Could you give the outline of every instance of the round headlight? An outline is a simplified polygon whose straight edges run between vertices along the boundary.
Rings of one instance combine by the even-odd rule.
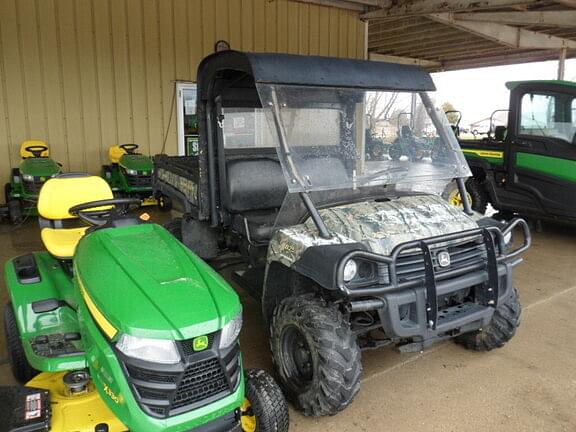
[[[176,343],[172,340],[141,338],[125,334],[122,334],[116,345],[118,349],[127,356],[145,361],[162,364],[176,364],[180,362],[180,355],[176,346]]]
[[[358,267],[357,263],[353,260],[352,259],[347,261],[344,267],[343,278],[345,282],[348,282],[352,280],[356,276],[358,271]]]
[[[34,176],[29,174],[23,174],[22,176],[23,180],[28,181],[34,181]]]
[[[130,175],[135,176],[139,173],[138,172],[137,170],[130,169],[126,169],[127,174]]]

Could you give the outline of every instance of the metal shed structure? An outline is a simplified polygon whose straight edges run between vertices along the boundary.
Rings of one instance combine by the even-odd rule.
[[[319,3],[336,5],[359,11],[362,19],[368,22],[368,49],[370,58],[376,60],[418,64],[432,71],[450,70],[557,59],[576,56],[576,0],[351,0],[307,0]]]

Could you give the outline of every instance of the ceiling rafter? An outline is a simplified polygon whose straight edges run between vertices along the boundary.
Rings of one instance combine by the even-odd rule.
[[[453,26],[469,32],[513,48],[555,49],[568,48],[576,48],[576,41],[547,34],[537,32],[503,24],[487,22],[475,22],[456,19],[452,13],[445,13],[443,14],[433,14],[428,16],[429,18],[447,25]]]
[[[576,10],[570,11],[534,11],[512,12],[489,12],[467,13],[458,13],[454,14],[454,18],[458,20],[481,22],[487,22],[516,25],[538,25],[564,27],[576,27]]]
[[[381,2],[381,8],[363,14],[361,17],[368,20],[377,19],[383,19],[440,13],[477,10],[487,9],[499,7],[509,7],[513,6],[534,4],[538,0],[417,0],[409,1],[385,0]]]

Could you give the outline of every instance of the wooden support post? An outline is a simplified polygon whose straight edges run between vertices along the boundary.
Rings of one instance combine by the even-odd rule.
[[[563,48],[560,50],[560,54],[558,62],[558,75],[557,79],[559,80],[563,80],[564,79],[565,71],[565,65],[567,50],[567,48]]]

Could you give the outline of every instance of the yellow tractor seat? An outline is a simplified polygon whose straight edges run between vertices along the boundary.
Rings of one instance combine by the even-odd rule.
[[[38,201],[38,211],[42,228],[41,237],[45,247],[54,256],[61,259],[68,259],[73,257],[77,245],[88,227],[61,228],[63,220],[78,218],[68,212],[70,208],[79,204],[101,200],[113,199],[113,194],[107,182],[102,178],[85,174],[65,174],[48,180],[41,189]],[[107,208],[100,207],[93,210],[103,210]]]
[[[44,228],[41,232],[41,237],[42,241],[49,253],[56,257],[66,259],[71,257],[74,255],[77,244],[83,236],[88,227],[78,227],[80,228],[62,229]]]
[[[39,140],[27,140],[21,143],[20,150],[20,155],[22,159],[28,158],[35,157],[32,152],[26,149],[27,147],[38,146],[46,147],[47,149],[41,152],[41,157],[49,157],[49,151],[46,142]]]
[[[108,153],[110,162],[114,164],[118,164],[121,157],[127,153],[125,150],[118,145],[114,145],[116,146],[111,146]]]

